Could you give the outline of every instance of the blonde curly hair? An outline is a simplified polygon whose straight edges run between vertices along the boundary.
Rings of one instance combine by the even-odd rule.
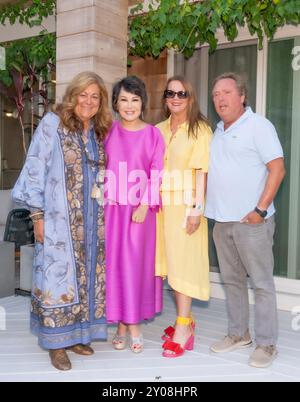
[[[112,124],[112,118],[108,103],[108,94],[104,84],[104,82],[100,76],[93,72],[82,72],[76,76],[68,86],[64,95],[62,103],[56,104],[53,110],[59,116],[64,127],[71,132],[75,133],[79,131],[83,131],[83,125],[80,119],[75,115],[75,110],[78,100],[78,96],[90,85],[95,84],[99,87],[100,93],[100,105],[96,114],[93,118],[94,129],[99,140],[104,140]]]

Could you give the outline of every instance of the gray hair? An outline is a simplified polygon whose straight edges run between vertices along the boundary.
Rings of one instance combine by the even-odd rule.
[[[220,75],[214,80],[213,84],[213,88],[215,87],[218,82],[224,79],[232,79],[236,84],[240,96],[245,96],[244,107],[246,107],[248,102],[248,91],[245,79],[240,75],[236,73],[232,72],[228,72]]]

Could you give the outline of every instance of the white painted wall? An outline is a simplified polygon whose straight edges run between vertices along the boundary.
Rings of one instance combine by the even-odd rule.
[[[13,25],[10,25],[9,22],[4,26],[0,25],[0,43],[10,41],[36,36],[44,29],[48,29],[48,32],[52,33],[56,31],[56,25],[55,16],[51,16],[44,20],[42,25],[37,27],[31,28],[24,24],[24,25],[17,23]]]

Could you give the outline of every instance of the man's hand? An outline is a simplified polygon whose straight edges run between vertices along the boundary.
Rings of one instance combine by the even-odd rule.
[[[35,241],[40,243],[43,244],[44,242],[44,221],[45,220],[41,219],[35,222],[34,223],[34,231]]]
[[[150,206],[144,205],[140,205],[134,212],[132,216],[132,220],[134,223],[138,223],[140,224],[144,223],[144,222],[146,218],[149,207]]]
[[[201,223],[201,216],[188,216],[187,218],[186,231],[188,235],[191,235],[197,231]]]
[[[251,212],[241,220],[241,223],[245,223],[254,225],[256,224],[260,224],[264,222],[264,218],[262,218],[259,214],[254,211]]]

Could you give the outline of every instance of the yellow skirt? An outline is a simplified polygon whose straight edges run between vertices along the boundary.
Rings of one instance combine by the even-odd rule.
[[[156,259],[156,276],[168,277],[169,284],[173,290],[196,299],[205,301],[209,300],[210,294],[209,263],[208,252],[208,225],[206,217],[201,217],[201,224],[197,231],[192,235],[188,235],[184,227],[186,212],[186,205],[179,201],[182,196],[183,192],[162,192],[163,211],[157,214],[157,236]]]

